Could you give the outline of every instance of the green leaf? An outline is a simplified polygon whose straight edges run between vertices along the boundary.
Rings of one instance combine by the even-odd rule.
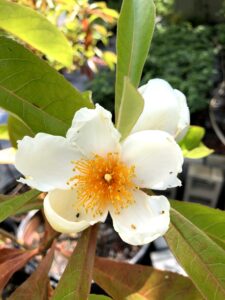
[[[68,67],[72,65],[73,52],[71,47],[68,41],[62,33],[51,23],[43,16],[37,12],[27,7],[18,4],[3,0],[0,0],[0,27],[6,31],[18,37],[22,40],[29,44],[33,47],[45,54],[51,58],[59,62]]]
[[[64,135],[70,126],[75,112],[83,106],[92,107],[92,103],[79,92],[56,71],[47,64],[25,48],[14,41],[0,36],[0,65],[1,69],[0,76],[0,106],[22,119],[34,133],[41,132],[45,132],[57,135]]]
[[[200,143],[199,146],[194,149],[189,151],[190,150],[183,149],[183,153],[184,157],[192,159],[199,159],[207,156],[213,153],[215,151],[211,149],[206,146],[202,143]]]
[[[81,237],[76,247],[60,280],[51,300],[66,300],[83,299],[87,299],[90,291],[90,287],[92,279],[92,271],[94,263],[95,252],[96,246],[97,226],[92,226],[83,232]]]
[[[144,103],[143,99],[141,95],[133,85],[132,85],[127,77],[125,77],[124,80],[123,92],[120,105],[116,127],[117,127],[121,134],[123,139],[128,136],[128,135],[132,129],[139,117],[142,112],[144,107]]]
[[[96,295],[93,294],[89,295],[89,296],[88,300],[111,300],[109,299],[113,300],[112,299],[106,296],[100,295]]]
[[[139,84],[143,68],[150,46],[154,28],[155,18],[155,8],[153,0],[144,0],[140,1],[132,0],[124,0],[122,6],[118,23],[117,36],[117,59],[116,82],[116,96],[115,105],[116,121],[117,119],[123,91],[124,77],[127,76],[136,89]]]
[[[40,191],[35,190],[31,190],[25,193],[15,196],[6,196],[0,195],[0,222],[1,222],[11,215],[16,214],[18,210],[22,208],[25,204],[37,198],[37,197],[40,193]]]
[[[200,294],[189,279],[175,273],[169,272],[165,272],[154,269],[151,267],[139,265],[138,264],[134,265],[122,262],[118,262],[102,258],[96,258],[94,269],[94,280],[115,300],[147,300],[151,299],[174,300],[197,300],[203,299]]]
[[[193,159],[197,159],[205,157],[213,153],[213,150],[207,147],[201,142],[205,134],[205,129],[199,126],[191,126],[188,131],[184,138],[179,143],[180,146],[183,152],[184,157],[190,158]]]
[[[32,130],[20,119],[17,117],[10,115],[8,118],[8,131],[11,143],[14,148],[17,148],[17,141],[22,139],[25,136],[34,136],[34,134]]]
[[[188,131],[183,140],[181,140],[179,144],[182,146],[183,144],[187,150],[191,150],[199,146],[199,145],[205,134],[205,130],[203,127],[197,126],[190,126],[189,130]]]
[[[171,208],[171,223],[169,231],[167,232],[165,236],[170,248],[195,285],[206,299],[225,299],[225,251],[212,240],[201,230],[177,211]]]
[[[51,267],[54,256],[54,252],[55,248],[54,243],[53,245],[49,252],[48,253],[41,262],[36,271],[33,273],[31,275],[23,284],[19,286],[16,290],[8,299],[9,300],[22,300],[26,299],[39,300],[46,300],[50,298],[48,297],[49,291],[49,283],[50,285],[48,274],[50,267]]]
[[[219,245],[225,250],[225,211],[223,211],[198,204],[171,200],[171,206],[175,209],[186,218],[204,232]]]
[[[9,140],[8,128],[6,124],[0,124],[0,140]]]

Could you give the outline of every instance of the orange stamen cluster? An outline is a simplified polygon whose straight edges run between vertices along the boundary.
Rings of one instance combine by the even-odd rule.
[[[83,159],[74,162],[76,175],[70,179],[69,184],[77,191],[78,205],[82,205],[87,210],[91,209],[94,215],[103,213],[106,208],[111,204],[114,208],[117,214],[122,209],[135,202],[134,201],[131,191],[137,188],[133,182],[133,178],[135,177],[135,170],[134,166],[130,167],[127,166],[121,161],[118,153],[108,153],[106,157],[96,155],[90,160]]]

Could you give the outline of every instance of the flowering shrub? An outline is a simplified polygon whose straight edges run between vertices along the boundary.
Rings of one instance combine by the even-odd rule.
[[[115,92],[115,123],[113,123],[111,113],[98,104],[93,104],[90,92],[81,92],[75,89],[53,68],[23,46],[10,38],[0,37],[0,106],[18,119],[13,128],[9,122],[9,136],[19,139],[15,163],[16,167],[23,175],[19,180],[33,188],[22,195],[0,196],[0,222],[14,214],[36,208],[43,208],[46,219],[44,235],[39,244],[27,249],[21,242],[11,237],[20,249],[0,249],[0,289],[4,288],[12,275],[35,256],[43,258],[35,272],[12,294],[11,299],[63,299],[72,300],[100,299],[100,296],[90,295],[90,287],[93,278],[113,299],[202,299],[225,299],[224,269],[225,259],[225,217],[224,212],[199,205],[170,200],[163,196],[156,196],[152,190],[161,190],[181,185],[178,175],[182,170],[184,156],[199,158],[212,153],[201,141],[205,131],[198,127],[189,126],[190,118],[185,95],[161,79],[154,79],[139,88],[143,68],[150,47],[155,21],[155,7],[153,1],[124,0],[118,22],[117,43],[117,62]],[[96,223],[105,221],[108,211],[111,215],[114,228],[123,240],[133,245],[145,244],[163,235],[172,251],[190,278],[168,272],[162,272],[147,266],[126,264],[95,257],[98,227]],[[72,63],[72,53],[70,45],[64,36],[50,23],[39,14],[16,4],[0,0],[0,12],[2,8],[9,14],[0,21],[0,27],[16,33],[38,49],[68,66]],[[74,250],[70,255],[67,266],[55,290],[50,289],[48,274],[54,257],[56,239],[60,233],[75,233],[83,231]],[[8,136],[3,127],[2,134],[5,140]],[[19,129],[16,135],[12,128]],[[27,19],[32,20],[28,28]]]

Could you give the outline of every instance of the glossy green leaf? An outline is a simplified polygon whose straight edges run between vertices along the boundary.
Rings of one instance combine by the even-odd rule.
[[[48,274],[49,271],[53,261],[55,248],[54,244],[47,254],[43,259],[35,272],[33,272],[29,278],[21,285],[17,288],[15,292],[7,299],[12,300],[22,300],[26,299],[39,300],[48,300],[49,298],[49,283],[50,285]]]
[[[143,110],[144,104],[144,103],[143,99],[141,95],[133,85],[132,85],[127,77],[125,77],[124,80],[123,92],[120,105],[116,127],[117,127],[121,134],[123,139],[128,136]]]
[[[225,251],[219,246],[206,234],[177,211],[171,208],[171,222],[169,231],[167,232],[165,236],[170,248],[195,285],[206,299],[225,299]]]
[[[88,99],[83,97],[81,93],[79,92],[56,71],[47,64],[25,48],[14,41],[1,36],[0,41],[0,106],[22,119],[34,133],[41,132],[45,132],[57,135],[65,135],[67,129],[70,127],[72,118],[77,110],[84,106],[93,107]]]
[[[203,231],[212,239],[225,250],[225,211],[220,210],[194,203],[179,201],[171,200],[171,206],[175,209],[200,229]]]
[[[66,300],[83,299],[87,299],[90,291],[90,287],[92,279],[92,271],[94,263],[95,252],[96,246],[97,226],[92,226],[83,232],[81,237],[76,247],[60,280],[51,300]]]
[[[116,121],[117,119],[123,91],[124,79],[125,76],[129,78],[134,87],[137,88],[139,84],[143,68],[150,46],[154,28],[155,18],[155,8],[153,0],[144,0],[140,1],[132,0],[124,0],[122,6],[118,23],[117,38],[117,59],[116,82],[116,96],[115,105]]]
[[[14,148],[17,148],[17,141],[22,139],[25,136],[34,136],[34,134],[32,130],[20,119],[17,117],[10,115],[8,118],[8,131],[11,143]]]
[[[73,53],[72,48],[67,40],[63,34],[50,22],[43,16],[37,12],[27,7],[14,3],[4,0],[0,0],[0,27],[6,31],[18,37],[38,50],[66,66],[71,66],[72,64]]]
[[[0,124],[0,140],[9,140],[8,128],[6,124]]]
[[[28,192],[14,196],[6,196],[0,195],[0,223],[8,217],[17,213],[17,211],[23,207],[26,204],[34,199],[36,199],[40,192],[36,190],[30,190]]]
[[[150,267],[136,264],[134,265],[122,262],[118,262],[102,258],[96,258],[94,269],[94,279],[97,283],[100,286],[115,300],[147,300],[151,299],[168,300],[198,300],[203,299],[200,294],[189,279],[175,273],[159,271]]]
[[[205,130],[203,127],[197,126],[191,126],[188,131],[183,140],[180,141],[179,144],[183,152],[184,157],[190,158],[193,159],[197,159],[205,157],[213,153],[213,149],[210,149],[202,143],[202,140],[205,134]]]

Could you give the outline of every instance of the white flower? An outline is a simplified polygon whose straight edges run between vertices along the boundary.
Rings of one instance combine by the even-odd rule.
[[[183,93],[178,90],[172,88],[169,83],[164,80],[160,79],[152,79],[147,84],[140,87],[139,90],[144,99],[144,108],[142,113],[134,127],[132,132],[147,130],[161,130],[165,131],[169,133],[178,141],[182,139],[186,133],[189,127],[190,123],[190,115],[186,100],[186,98]]]
[[[42,133],[37,134],[34,138],[26,137],[18,143],[18,149],[16,157],[16,168],[25,175],[25,179],[21,178],[20,181],[40,190],[48,193],[44,201],[44,212],[49,222],[56,231],[69,233],[74,232],[79,232],[96,223],[105,221],[108,211],[111,215],[114,228],[125,242],[135,245],[145,244],[164,234],[168,228],[170,219],[169,214],[170,204],[165,196],[149,196],[140,189],[144,188],[162,190],[180,185],[177,175],[182,169],[183,158],[182,153],[172,136],[165,132],[157,130],[148,130],[135,133],[129,136],[120,144],[120,134],[115,128],[111,120],[111,114],[97,104],[95,109],[82,108],[75,115],[71,127],[67,133],[66,138]]]

